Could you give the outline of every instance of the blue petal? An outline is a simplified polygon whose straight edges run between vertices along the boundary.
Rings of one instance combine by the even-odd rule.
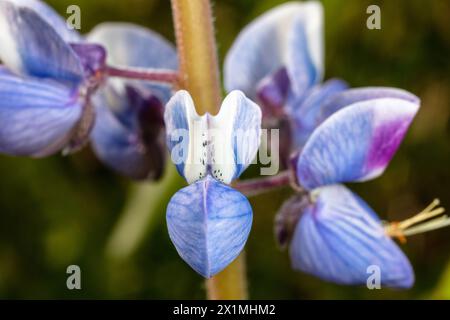
[[[256,99],[256,87],[263,78],[277,71],[283,67],[287,68],[295,92],[302,91],[311,84],[320,80],[323,72],[323,60],[322,7],[319,2],[312,1],[303,3],[292,2],[278,6],[258,18],[248,25],[239,35],[225,59],[224,74],[225,87],[228,91],[241,90],[252,99]]]
[[[151,179],[158,179],[163,172],[166,152],[164,145],[164,129],[162,105],[158,99],[147,93],[128,87],[128,93],[120,107],[127,105],[127,109],[117,110],[111,109],[111,103],[107,103],[108,97],[104,90],[98,93],[94,98],[97,114],[96,120],[91,139],[93,149],[100,160],[119,173],[136,180]]]
[[[290,247],[291,262],[294,268],[314,275],[324,280],[349,285],[365,285],[371,273],[367,270],[371,265],[379,268],[382,286],[401,288],[410,288],[414,282],[414,276],[412,268],[407,258],[394,242],[387,236],[381,223],[372,210],[365,202],[342,185],[333,185],[317,190],[318,196],[314,204],[305,210],[297,225]]]
[[[165,117],[167,136],[167,142],[171,155],[172,160],[177,166],[179,172],[190,184],[210,174],[219,181],[229,183],[243,172],[254,159],[259,147],[261,130],[261,111],[259,107],[245,96],[242,92],[236,91],[231,92],[223,101],[219,114],[215,116],[208,114],[200,117],[196,112],[194,104],[188,92],[184,91],[178,91],[166,106]]]
[[[237,257],[244,247],[252,225],[252,209],[247,199],[240,193],[208,176],[204,179],[182,189],[175,194],[170,201],[167,210],[167,223],[169,235],[179,254],[195,271],[207,278],[212,277],[226,267]]]
[[[30,79],[24,80],[6,72],[0,72],[0,152],[12,155],[31,156],[44,156],[60,150],[71,138],[71,134],[82,114],[82,108],[79,102],[77,93],[53,81],[35,80]]]
[[[132,67],[152,69],[157,69],[178,70],[178,64],[177,54],[174,46],[160,35],[146,28],[127,23],[103,23],[94,28],[87,38],[90,42],[98,43],[104,46],[108,52],[108,64],[126,67]],[[171,95],[171,89],[169,86],[152,83],[147,83],[140,81],[139,85],[143,84],[154,92],[161,100],[165,104],[169,99]],[[137,82],[133,82],[133,86],[138,86]]]
[[[55,30],[32,9],[25,7],[19,7],[7,2],[2,1],[0,4],[0,36],[0,58],[6,66],[15,72],[36,77],[51,78],[58,80],[66,81],[76,84],[82,81],[83,77],[83,68],[76,54],[71,48]]]
[[[309,190],[329,184],[357,181],[366,181],[377,177],[382,174],[397,150],[407,131],[419,107],[418,103],[396,98],[382,98],[355,103],[333,114],[316,129],[310,137],[301,153],[297,163],[297,174],[300,184]]]
[[[295,98],[287,103],[286,110],[293,122],[293,131],[295,148],[301,149],[309,136],[320,123],[323,112],[323,106],[327,105],[327,101],[332,100],[338,93],[347,89],[348,85],[343,81],[339,79],[331,79],[320,85],[318,85],[313,88],[304,96],[299,99],[295,99]]]
[[[69,42],[78,42],[82,41],[82,37],[76,31],[69,28],[67,23],[54,9],[49,6],[44,2],[39,0],[6,0],[16,5],[29,8],[35,11],[62,37],[64,41]]]

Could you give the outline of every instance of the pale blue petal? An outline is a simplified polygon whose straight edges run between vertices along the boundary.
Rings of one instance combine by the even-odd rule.
[[[414,274],[411,266],[407,258],[399,248],[386,234],[381,222],[363,200],[342,185],[334,185],[318,189],[315,203],[309,206],[304,212],[297,225],[290,247],[291,262],[294,268],[316,276],[324,280],[347,285],[365,285],[372,271],[369,267],[374,266],[380,271],[381,281],[381,287],[408,288],[414,284]]]
[[[160,35],[146,28],[136,25],[128,23],[102,23],[93,29],[87,37],[88,41],[101,44],[107,49],[108,55],[108,64],[126,67],[131,67],[153,69],[178,70],[178,60],[176,50],[174,46]],[[165,104],[169,99],[171,95],[171,88],[166,85],[159,84],[140,81],[138,85],[144,85],[152,90],[161,100]],[[136,86],[138,82],[134,81],[132,85]]]
[[[209,278],[218,273],[231,263],[242,251],[249,235],[252,223],[252,209],[247,199],[237,191],[220,183],[208,176],[208,177],[178,191],[170,200],[167,210],[167,223],[169,235],[179,254],[193,269],[204,277]]]
[[[209,148],[214,149],[214,153],[210,155],[211,175],[221,182],[228,183],[239,177],[242,173],[252,162],[255,158],[261,141],[261,123],[262,119],[261,110],[259,106],[249,99],[240,91],[235,90],[229,93],[223,102],[218,115],[214,117],[209,117],[209,135],[210,141]]]
[[[78,99],[77,92],[69,89],[53,81],[35,80],[30,79],[24,80],[6,72],[0,72],[0,152],[12,155],[27,156],[44,156],[60,150],[71,139],[71,134],[82,114],[82,108]]]
[[[192,98],[187,91],[181,90],[176,93],[170,100],[166,106],[164,115],[166,130],[166,141],[170,153],[171,159],[176,166],[179,173],[188,180],[185,174],[185,166],[190,167],[190,171],[198,170],[195,175],[202,179],[206,174],[206,164],[201,161],[197,164],[187,164],[189,154],[194,147],[190,140],[189,130],[196,121],[201,122],[200,118],[196,112]],[[205,140],[204,132],[199,132],[200,136],[197,144],[203,149],[197,153],[202,157],[207,152],[204,144]]]
[[[315,1],[301,2],[290,2],[279,6],[269,11],[252,22],[241,32],[226,56],[224,68],[224,79],[226,91],[241,90],[252,99],[256,99],[256,91],[258,83],[265,77],[274,73],[283,67],[287,68],[295,92],[302,91],[308,86],[321,79],[323,71],[323,36],[322,31],[323,15],[321,3]]]
[[[64,41],[69,42],[82,42],[82,37],[76,31],[68,27],[66,20],[61,17],[56,11],[44,2],[39,0],[5,0],[18,6],[27,7],[35,11],[62,37]]]
[[[419,107],[418,103],[395,98],[382,98],[355,103],[335,113],[326,120],[312,133],[300,155],[297,165],[297,176],[301,185],[310,190],[325,185],[345,182],[370,180],[381,175],[394,155],[405,135]]]
[[[32,9],[25,7],[19,7],[7,2],[2,1],[0,4],[0,32],[0,58],[7,67],[17,73],[43,78],[52,78],[56,80],[68,81],[75,84],[81,82],[83,78],[83,68],[76,54],[71,48],[55,30]]]
[[[320,114],[318,120],[319,123],[323,121],[332,114],[341,109],[355,103],[374,99],[387,98],[394,98],[401,99],[418,104],[420,103],[420,99],[411,93],[402,89],[386,87],[364,87],[360,88],[355,88],[343,91],[324,101],[320,109]]]

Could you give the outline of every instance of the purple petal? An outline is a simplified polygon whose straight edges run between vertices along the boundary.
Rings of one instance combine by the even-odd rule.
[[[311,1],[303,3],[292,2],[278,6],[259,17],[248,25],[239,35],[226,56],[224,68],[224,79],[226,91],[241,90],[252,99],[256,98],[258,83],[264,78],[278,71],[281,67],[286,67],[295,92],[302,91],[311,84],[320,80],[323,72],[322,6],[319,2]]]
[[[76,54],[71,48],[55,30],[32,9],[25,7],[19,7],[14,5],[9,2],[2,1],[0,4],[0,32],[0,58],[7,67],[17,73],[43,78],[52,78],[56,80],[67,81],[73,84],[77,84],[83,80],[83,68]]]
[[[167,223],[169,235],[179,254],[194,270],[206,278],[210,278],[228,266],[239,254],[243,249],[250,232],[252,223],[252,209],[247,199],[239,192],[218,182],[209,176],[180,190],[172,197],[167,208]]]
[[[51,154],[59,150],[68,143],[82,114],[82,109],[76,92],[65,87],[53,81],[35,80],[30,79],[24,80],[6,72],[0,74],[0,152],[14,155],[39,157]]]
[[[324,280],[347,285],[365,285],[371,273],[371,268],[378,268],[380,277],[381,286],[400,288],[410,288],[414,282],[414,276],[412,268],[407,258],[394,242],[386,235],[383,226],[370,207],[360,198],[342,185],[332,185],[317,190],[318,195],[314,203],[305,209],[296,228],[290,248],[291,261],[294,268],[314,275]]]
[[[331,116],[318,127],[310,137],[301,153],[297,163],[297,176],[301,185],[309,190],[325,185],[343,182],[364,181],[372,179],[381,175],[394,155],[405,135],[419,107],[418,103],[394,98],[383,98],[359,102],[342,109]]]
[[[260,102],[263,109],[263,116],[278,117],[282,116],[285,113],[284,108],[290,89],[291,84],[285,67],[281,69],[270,75],[262,79],[258,85],[257,92],[257,97]]]
[[[97,72],[101,72],[105,68],[106,64],[106,58],[107,54],[105,49],[101,45],[84,43],[85,44],[78,44],[72,43],[70,45],[79,58],[84,70],[84,73],[86,77],[91,79],[95,79]]]

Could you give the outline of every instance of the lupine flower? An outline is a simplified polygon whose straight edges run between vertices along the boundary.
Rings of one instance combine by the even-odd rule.
[[[3,63],[3,71],[0,75],[0,151],[11,155],[46,156],[62,149],[71,150],[76,149],[83,144],[93,123],[93,115],[90,98],[90,91],[98,81],[85,71],[91,68],[93,64],[101,64],[104,56],[101,48],[87,45],[88,50],[84,50],[79,46],[75,49],[66,41],[77,38],[65,26],[54,12],[43,4],[36,1],[0,1],[0,58]],[[93,50],[99,50],[98,61],[91,61],[84,53]],[[34,9],[46,8],[42,18]],[[57,31],[49,23],[62,28]]]
[[[227,185],[241,174],[253,160],[259,147],[261,120],[261,112],[259,106],[247,99],[243,93],[238,91],[231,92],[224,100],[217,116],[207,114],[200,116],[196,113],[194,104],[188,92],[180,91],[174,95],[166,106],[165,117],[167,132],[167,141],[171,154],[179,172],[190,185],[177,192],[170,201],[167,210],[167,224],[170,237],[181,257],[196,271],[203,276],[209,278],[222,270],[237,257],[242,250],[250,232],[252,221],[252,209],[246,197]]]
[[[395,153],[419,107],[419,100],[407,100],[395,98],[380,98],[352,104],[333,114],[312,132],[298,158],[296,170],[299,185],[309,191],[312,201],[303,211],[295,229],[290,247],[290,251],[293,267],[315,275],[327,280],[345,284],[364,284],[367,278],[367,268],[372,265],[379,267],[381,272],[381,283],[386,286],[405,288],[410,287],[414,281],[413,271],[407,259],[386,233],[385,229],[375,214],[364,201],[340,184],[346,182],[360,182],[374,179],[382,174]]]
[[[306,2],[290,2],[279,6],[262,15],[243,29],[230,49],[225,60],[224,70],[225,86],[228,91],[241,90],[251,98],[258,100],[263,110],[263,117],[268,120],[277,119],[281,130],[288,131],[284,136],[290,136],[291,146],[287,151],[289,153],[302,148],[308,137],[316,127],[332,113],[352,103],[380,97],[396,97],[408,99],[409,93],[399,89],[374,87],[352,89],[348,90],[348,86],[343,80],[333,79],[320,83],[324,74],[323,51],[323,9],[321,3],[314,1]],[[282,158],[286,158],[290,155],[282,154]]]
[[[316,112],[316,104],[331,95],[348,87],[342,80],[331,80],[320,86],[323,76],[323,38],[322,34],[323,24],[323,9],[319,2],[311,1],[309,2],[290,2],[279,6],[267,12],[244,28],[239,35],[226,56],[224,68],[224,77],[225,87],[228,91],[235,90],[241,90],[251,98],[259,101],[262,107],[264,119],[283,118],[289,120],[284,122],[287,126],[279,129],[288,131],[295,146],[304,139],[305,132],[314,116],[307,113]],[[282,158],[289,156],[281,154]]]
[[[102,161],[120,173],[135,179],[158,179],[163,171],[165,161],[164,140],[163,105],[168,101],[171,91],[168,86],[107,78],[106,62],[126,67],[139,67],[176,70],[177,65],[175,48],[158,35],[146,29],[129,24],[102,24],[88,35],[87,41],[76,32],[68,28],[64,20],[43,2],[36,0],[0,0],[0,25],[2,29],[0,36],[0,58],[3,63],[0,74],[0,122],[0,152],[12,155],[41,157],[50,155],[63,149],[65,153],[76,151],[87,142],[93,126],[92,143],[95,152]]]
[[[297,180],[298,187],[305,191],[286,202],[278,216],[277,236],[284,242],[290,242],[290,253],[293,267],[327,280],[343,284],[361,284],[367,281],[367,268],[371,265],[377,265],[381,271],[381,281],[383,285],[403,288],[411,286],[414,281],[413,271],[408,260],[389,236],[374,212],[358,197],[340,183],[365,181],[376,178],[383,172],[395,153],[419,107],[419,99],[406,91],[392,88],[367,88],[349,89],[342,80],[333,79],[320,84],[323,73],[323,61],[322,8],[319,2],[293,2],[279,6],[258,18],[243,30],[232,47],[225,61],[225,83],[227,90],[241,90],[251,97],[259,100],[265,118],[288,119],[279,123],[289,123],[289,128],[280,128],[290,132],[292,145],[287,149],[295,153],[291,161]]]
[[[171,86],[134,80],[108,79],[96,98],[97,115],[98,119],[92,133],[92,142],[93,150],[102,161],[115,170],[129,177],[136,179],[158,179],[163,172],[166,154],[164,124],[164,107],[171,95]],[[130,24],[122,23],[105,23],[96,27],[87,37],[88,41],[100,44],[105,47],[108,53],[107,61],[110,65],[136,68],[177,70],[177,56],[175,48],[167,41],[157,34],[145,28]]]

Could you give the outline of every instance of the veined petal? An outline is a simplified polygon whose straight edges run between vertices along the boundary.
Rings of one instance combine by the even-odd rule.
[[[137,25],[126,23],[102,23],[93,29],[88,36],[87,39],[91,42],[99,43],[106,48],[108,53],[107,62],[111,65],[116,65],[126,67],[177,70],[178,66],[177,54],[174,46],[160,35],[146,28]],[[133,82],[114,79],[112,83],[119,92],[123,91],[126,84],[131,82],[133,86],[138,86],[143,85],[152,90],[161,100],[163,104],[167,103],[171,95],[171,88],[166,85],[133,81]]]
[[[297,225],[290,247],[291,262],[294,268],[314,275],[324,280],[349,285],[365,285],[373,269],[379,271],[381,285],[398,288],[410,288],[415,280],[412,268],[407,258],[394,242],[387,236],[383,227],[373,211],[363,200],[342,185],[334,185],[321,188],[316,191],[318,195],[314,204],[310,205],[304,212]]]
[[[94,100],[96,106],[97,116],[91,139],[93,149],[100,160],[116,171],[123,175],[138,180],[149,179],[157,180],[161,175],[165,164],[166,152],[164,145],[164,133],[163,112],[161,102],[155,97],[148,93],[143,92],[128,86],[126,101],[122,101],[123,105],[127,105],[127,109],[118,111],[111,108],[106,91],[113,88],[106,88],[95,96]]]
[[[300,91],[311,84],[320,80],[323,72],[323,36],[322,32],[323,12],[321,4],[315,1],[301,2],[291,2],[278,6],[259,17],[244,28],[229,51],[225,61],[224,72],[225,87],[228,91],[241,90],[253,100],[256,96],[256,88],[260,80],[286,66],[295,92]]]
[[[78,99],[77,92],[52,81],[38,80],[29,79],[25,80],[6,72],[0,72],[0,152],[12,155],[25,156],[45,156],[58,151],[69,141],[76,126],[82,114],[82,107]]]
[[[297,163],[297,175],[301,185],[310,190],[321,186],[343,182],[362,181],[373,179],[381,175],[394,155],[405,135],[419,107],[418,103],[396,98],[382,98],[359,102],[342,109],[331,116],[318,127],[312,134],[301,153]]]
[[[172,160],[177,166],[179,172],[191,183],[203,178],[209,173],[220,182],[229,183],[236,178],[245,170],[255,157],[260,144],[261,112],[260,107],[244,96],[243,92],[235,91],[231,92],[224,100],[218,115],[214,116],[207,114],[200,116],[196,113],[195,106],[188,92],[184,91],[178,91],[166,106],[165,119],[167,134],[167,142],[171,155]]]
[[[193,269],[204,277],[209,278],[221,271],[237,257],[244,247],[252,225],[252,209],[247,199],[240,193],[208,176],[208,177],[178,191],[170,200],[167,210],[167,223],[169,235],[179,254]]]
[[[32,9],[37,13],[62,37],[64,41],[69,42],[78,42],[82,41],[82,37],[74,30],[68,27],[67,22],[52,8],[44,2],[39,0],[1,0],[10,2],[18,6],[25,7]]]
[[[67,81],[73,84],[78,84],[83,78],[83,68],[76,54],[57,32],[42,18],[33,10],[27,7],[23,7],[17,6],[7,1],[0,1],[0,37],[0,58],[7,67],[17,73],[43,78],[51,78],[56,80]]]

